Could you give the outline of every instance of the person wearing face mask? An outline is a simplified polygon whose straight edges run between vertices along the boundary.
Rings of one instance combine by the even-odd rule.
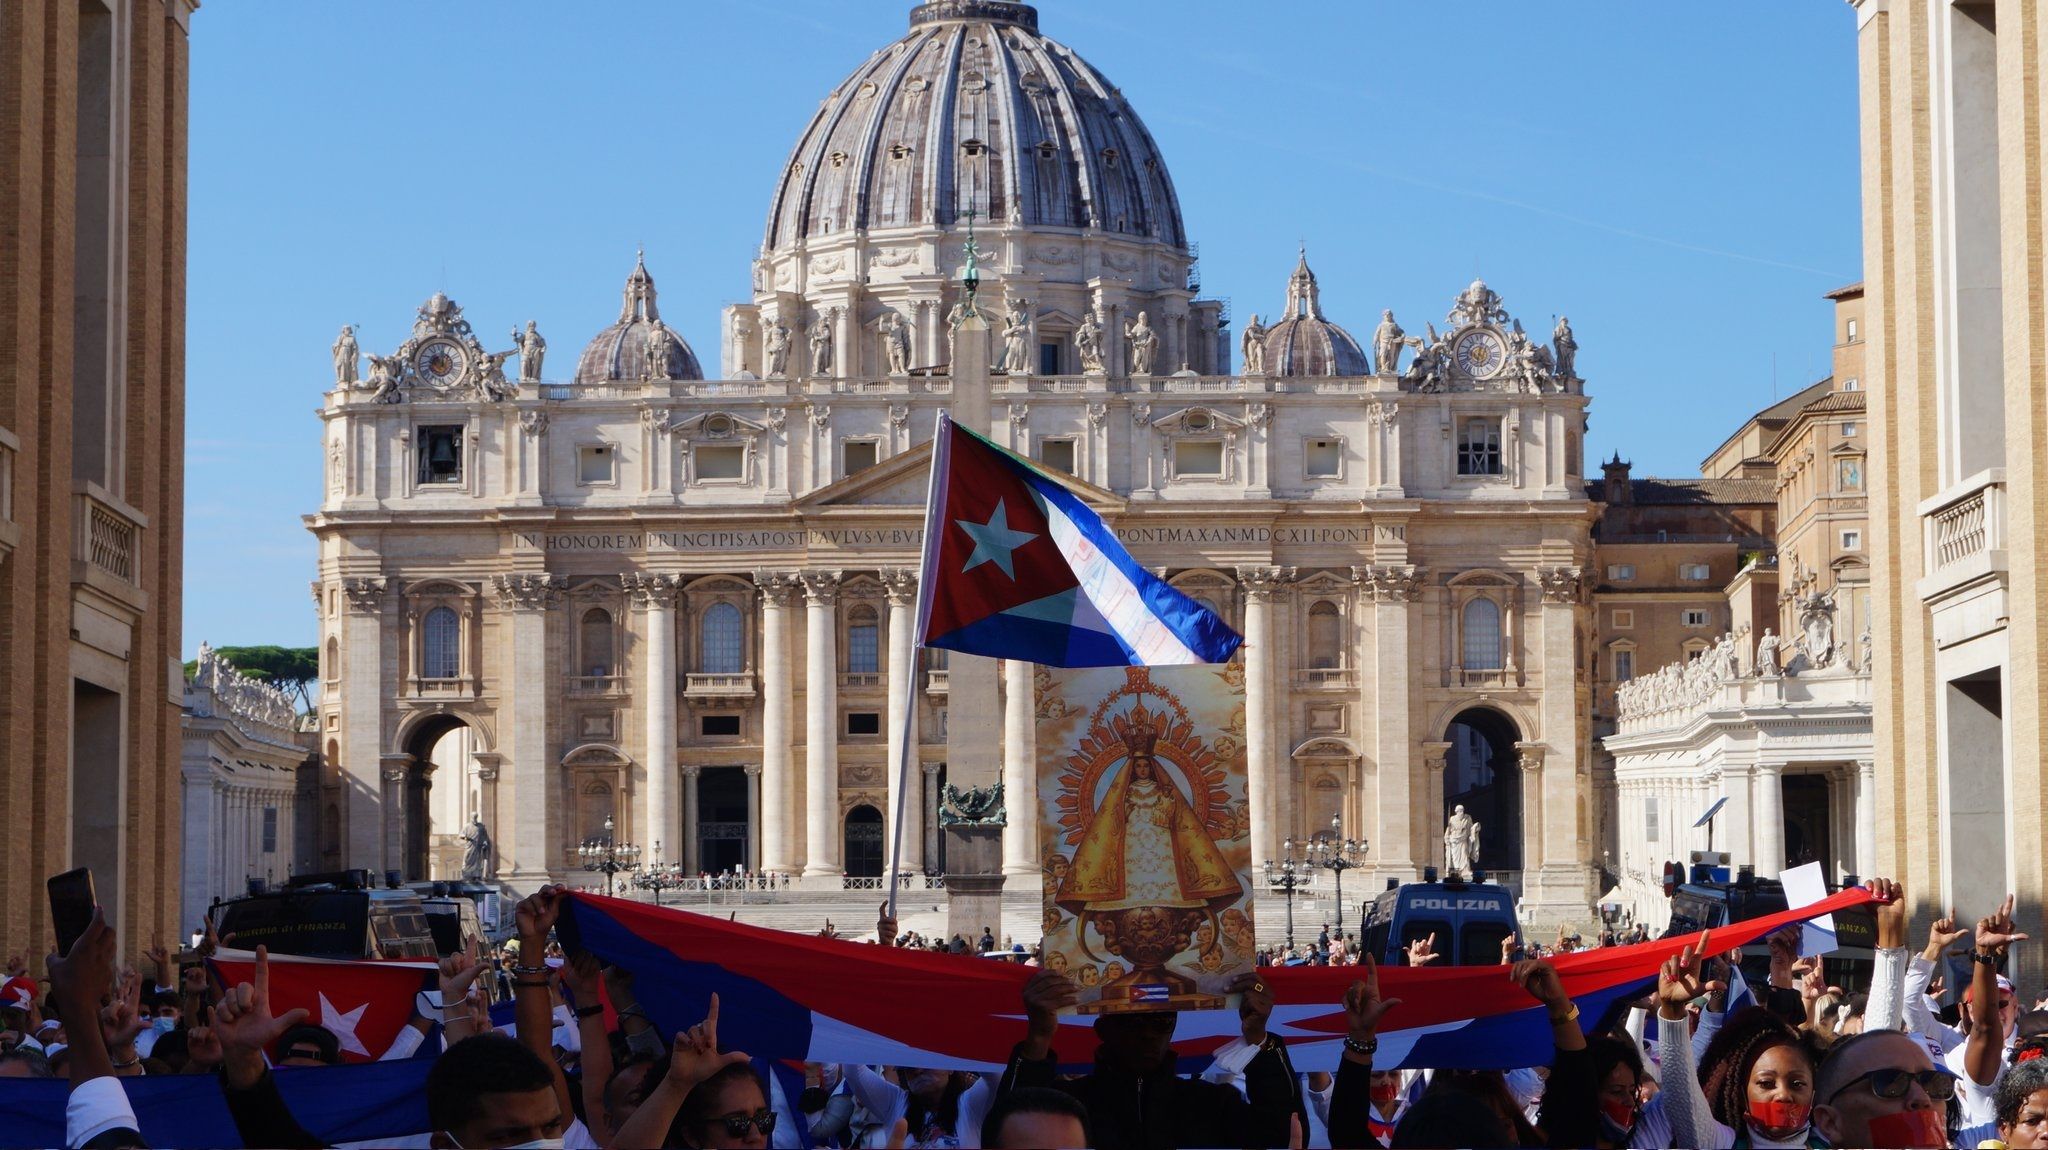
[[[1667,1147],[1672,1145],[1670,1125],[1661,1093],[1645,1103],[1643,1096],[1648,1079],[1636,1044],[1631,1038],[1603,1035],[1587,1040],[1596,1082],[1599,1131],[1592,1144],[1600,1150],[1625,1150],[1632,1147]]]
[[[1686,1005],[1711,987],[1701,970],[1702,958],[1696,945],[1666,961],[1658,979],[1660,1098],[1670,1098],[1671,1135],[1677,1145],[1718,1148],[1739,1147],[1781,1148],[1817,1145],[1810,1126],[1814,1101],[1815,1053],[1798,1034],[1763,1008],[1748,1008],[1731,1017],[1706,1051],[1704,1075],[1693,1073],[1691,1044],[1683,1026]]]
[[[1945,1068],[1936,1066],[1924,1042],[1896,1030],[1872,1029],[1836,1044],[1821,1065],[1816,1083],[1813,1128],[1832,1146],[1935,1150],[1949,1145],[1945,1117],[1947,1102],[1957,1094],[1957,1078]]]
[[[672,1135],[692,1150],[763,1149],[769,1147],[779,1116],[769,1105],[766,1087],[744,1052],[719,1050],[719,996],[712,994],[705,1021],[675,1036],[667,1071],[618,1128],[611,1145],[622,1147],[655,1147],[667,1145]]]

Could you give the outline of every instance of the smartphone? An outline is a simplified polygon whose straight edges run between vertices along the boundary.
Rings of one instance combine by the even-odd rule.
[[[57,937],[57,953],[67,956],[91,922],[97,902],[90,868],[81,867],[50,877],[47,882],[52,919]]]

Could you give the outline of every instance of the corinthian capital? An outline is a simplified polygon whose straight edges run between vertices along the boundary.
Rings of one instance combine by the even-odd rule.
[[[383,578],[346,578],[341,581],[344,594],[351,609],[359,612],[372,613],[380,609],[383,597],[388,589],[388,581]]]
[[[805,571],[798,575],[806,593],[808,603],[829,606],[836,601],[841,576],[839,571]]]
[[[1538,577],[1543,599],[1546,603],[1574,604],[1582,602],[1587,581],[1584,570],[1576,565],[1539,568]]]
[[[1420,598],[1425,575],[1422,569],[1412,565],[1383,565],[1355,568],[1353,573],[1376,601],[1386,603],[1414,602]]]
[[[787,605],[791,593],[800,585],[796,573],[788,570],[768,569],[757,569],[752,576],[765,604],[778,607]]]
[[[564,577],[542,573],[495,574],[492,581],[493,591],[498,603],[502,608],[519,611],[542,610],[559,601],[566,586]]]
[[[917,577],[914,571],[901,568],[882,569],[880,576],[888,602],[892,609],[907,607],[914,603],[917,595]]]
[[[1293,576],[1293,569],[1269,566],[1245,566],[1237,568],[1237,576],[1249,602],[1268,602],[1274,593]]]
[[[675,574],[633,572],[621,576],[623,589],[633,601],[644,606],[674,606],[681,591],[682,579]]]

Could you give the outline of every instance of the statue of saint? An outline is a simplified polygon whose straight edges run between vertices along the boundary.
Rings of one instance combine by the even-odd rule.
[[[909,328],[895,312],[886,312],[882,318],[880,328],[890,376],[907,375],[910,352]]]
[[[371,374],[369,382],[374,388],[372,400],[379,403],[394,403],[399,401],[398,386],[399,362],[396,357],[382,357],[370,355]]]
[[[530,320],[522,333],[514,329],[513,340],[519,352],[521,360],[519,379],[521,383],[535,383],[540,382],[546,342],[538,332],[536,322]]]
[[[669,335],[664,325],[657,322],[649,326],[645,337],[644,354],[646,378],[650,380],[665,380],[670,378]]]
[[[1478,823],[1466,813],[1463,805],[1454,805],[1443,835],[1447,871],[1454,871],[1462,875],[1468,875],[1474,858],[1474,848]]]
[[[1243,374],[1256,375],[1265,374],[1265,340],[1268,330],[1261,322],[1257,314],[1253,313],[1241,336]]]
[[[791,330],[778,320],[768,327],[765,334],[765,373],[768,378],[786,378],[791,338]]]
[[[829,317],[821,312],[810,326],[807,337],[811,352],[811,375],[821,377],[832,376],[832,347],[833,339]]]
[[[1135,375],[1148,375],[1152,373],[1157,350],[1158,338],[1150,326],[1147,312],[1141,310],[1134,321],[1127,322],[1125,334],[1130,348],[1130,374]]]
[[[1816,593],[1805,602],[1801,623],[1803,631],[1803,646],[1810,665],[1815,668],[1826,668],[1832,664],[1835,653],[1834,625],[1833,620],[1834,606],[1831,594]]]
[[[1553,333],[1554,366],[1557,377],[1561,380],[1575,378],[1575,354],[1578,346],[1567,317],[1561,315]]]
[[[1373,343],[1376,375],[1398,375],[1401,350],[1408,342],[1405,332],[1395,320],[1393,311],[1383,310],[1382,319],[1375,332]]]
[[[464,881],[483,881],[490,870],[491,860],[492,840],[479,815],[474,815],[468,828],[458,837],[466,844],[461,874]]]
[[[993,372],[1017,375],[1029,374],[1031,370],[1029,359],[1029,340],[1031,329],[1028,300],[1013,296],[1003,331],[1003,343],[999,359],[993,368]]]
[[[354,334],[353,325],[343,325],[336,343],[332,347],[337,388],[353,387],[358,381],[358,344]]]
[[[1755,660],[1755,671],[1759,676],[1776,678],[1780,674],[1779,655],[1780,640],[1771,629],[1767,626],[1758,643]]]
[[[1122,733],[1128,757],[1083,832],[1070,868],[1057,890],[1056,903],[1072,912],[1093,914],[1148,907],[1217,910],[1235,901],[1243,892],[1231,866],[1177,785],[1166,776],[1155,755],[1158,733],[1147,721],[1139,721]]]
[[[1102,342],[1103,329],[1092,310],[1085,314],[1081,324],[1076,330],[1073,338],[1077,355],[1083,374],[1103,374],[1105,370]]]
[[[489,353],[484,358],[477,384],[480,395],[485,399],[493,402],[502,400],[514,389],[505,376],[503,368],[505,361],[517,353],[516,349],[498,353]]]

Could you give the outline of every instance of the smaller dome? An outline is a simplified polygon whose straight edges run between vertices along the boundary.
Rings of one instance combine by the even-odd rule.
[[[1306,262],[1304,249],[1289,283],[1285,316],[1269,328],[1264,341],[1267,372],[1274,375],[1355,377],[1371,375],[1371,361],[1358,342],[1342,327],[1324,318],[1320,311],[1318,282]]]
[[[704,378],[698,359],[686,341],[659,319],[654,281],[644,265],[644,252],[625,282],[620,319],[596,335],[581,354],[574,380],[577,385],[622,380],[668,379],[699,380]],[[649,371],[649,346],[651,339],[659,343],[662,362]]]

